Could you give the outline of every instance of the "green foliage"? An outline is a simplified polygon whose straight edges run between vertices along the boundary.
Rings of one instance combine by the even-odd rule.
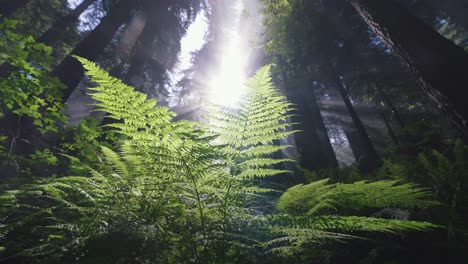
[[[48,149],[43,149],[45,150],[41,151],[36,150],[35,153],[31,154],[31,159],[39,163],[44,163],[50,165],[56,165],[58,161],[57,157]]]
[[[156,100],[147,100],[145,95],[124,84],[85,59],[77,58],[81,61],[92,81],[97,84],[90,94],[97,102],[97,106],[116,122],[106,125],[118,134],[118,144],[98,147],[100,131],[92,121],[85,121],[66,135],[77,140],[76,145],[64,141],[62,149],[81,158],[63,154],[72,164],[68,171],[80,172],[82,176],[38,177],[24,183],[10,183],[2,185],[0,226],[1,258],[46,262],[117,263],[141,262],[146,263],[269,263],[271,254],[264,249],[274,252],[295,252],[310,243],[322,244],[330,240],[341,240],[354,237],[356,231],[376,231],[394,233],[406,230],[425,230],[436,226],[426,223],[343,214],[366,208],[389,207],[411,208],[423,205],[424,191],[410,184],[396,185],[395,181],[346,184],[327,184],[325,180],[293,187],[280,198],[277,208],[295,215],[266,215],[274,209],[273,189],[267,187],[265,178],[289,173],[278,166],[290,160],[272,158],[279,151],[289,146],[276,143],[293,133],[288,122],[291,106],[272,84],[268,65],[262,68],[246,83],[247,91],[242,99],[243,105],[229,108],[218,106],[208,113],[210,124],[202,125],[187,121],[172,121],[175,114],[163,107],[156,107]],[[47,150],[34,153],[35,158],[54,164],[57,160]],[[271,241],[271,231],[278,237]]]
[[[8,113],[12,113],[22,117],[29,117],[33,119],[36,126],[42,133],[49,131],[57,131],[57,123],[66,120],[61,111],[62,107],[60,98],[63,85],[56,79],[49,76],[48,72],[53,62],[51,54],[51,48],[41,43],[36,43],[32,36],[24,36],[14,32],[17,22],[13,20],[4,19],[0,24],[0,64],[2,68],[2,78],[0,78],[0,96],[2,100],[0,103],[0,112],[4,114]]]
[[[461,140],[457,140],[454,145],[453,150],[453,160],[436,150],[432,150],[430,154],[420,153],[418,156],[419,161],[421,162],[430,177],[432,185],[436,187],[434,191],[439,196],[444,197],[449,200],[451,196],[452,196],[467,184],[468,175],[467,148]]]
[[[93,118],[86,118],[73,127],[65,127],[61,132],[61,142],[59,146],[60,154],[66,159],[61,167],[68,170],[63,173],[74,175],[85,174],[88,170],[89,166],[97,167],[100,163],[99,156],[100,145],[110,147],[119,141],[115,134],[110,131],[104,131],[100,126],[97,120]]]
[[[277,206],[280,210],[293,214],[306,214],[311,215],[319,213],[325,210],[342,211],[343,209],[384,208],[389,207],[412,208],[426,206],[430,204],[422,201],[421,198],[427,198],[428,194],[424,189],[418,188],[411,184],[401,184],[397,185],[397,181],[357,182],[350,184],[328,184],[328,180],[326,179],[303,185],[298,185],[291,188],[281,196]]]
[[[9,189],[3,193],[11,199],[10,214],[6,219],[5,253],[10,256],[33,256],[39,259],[54,256],[60,259],[64,250],[78,256],[83,252],[92,252],[82,258],[84,262],[91,260],[97,245],[111,242],[108,238],[129,233],[127,240],[136,243],[128,252],[121,252],[120,261],[135,259],[131,251],[145,249],[138,257],[156,262],[181,262],[189,258],[197,262],[230,262],[240,258],[239,250],[249,251],[260,245],[244,231],[250,230],[259,234],[255,227],[266,229],[264,222],[253,207],[255,196],[271,190],[254,186],[254,180],[285,172],[270,167],[285,161],[272,159],[267,156],[287,146],[274,146],[273,142],[292,132],[282,132],[288,125],[285,121],[290,107],[271,84],[268,67],[263,67],[248,83],[249,91],[245,97],[247,103],[230,113],[225,108],[213,115],[214,121],[208,130],[197,128],[194,123],[186,121],[173,122],[174,113],[165,108],[155,106],[156,100],[146,100],[146,96],[135,91],[118,80],[109,76],[91,62],[78,58],[82,62],[91,78],[98,86],[92,89],[91,96],[98,101],[97,106],[118,122],[107,125],[121,135],[121,152],[117,153],[106,147],[101,148],[97,170],[91,168],[89,176],[36,179],[33,183],[21,186],[15,190]],[[87,136],[88,125],[84,124],[78,127],[78,144],[91,149],[94,145],[92,128]],[[63,144],[64,149],[74,151],[73,145]],[[228,130],[240,124],[242,131]],[[46,152],[35,155],[47,158]],[[76,158],[66,155],[74,162],[79,162]],[[32,241],[25,237],[30,232]],[[111,259],[93,258],[107,261]],[[88,155],[78,151],[81,156]]]
[[[420,153],[418,158],[430,178],[428,180],[431,187],[437,199],[443,202],[447,207],[447,220],[449,229],[448,234],[451,241],[456,240],[463,241],[466,246],[467,241],[464,235],[468,229],[468,227],[463,219],[468,213],[467,209],[468,199],[467,193],[468,181],[468,149],[461,140],[457,140],[453,146],[453,152],[451,156],[444,155],[438,151],[433,149],[431,153]]]
[[[419,188],[412,184],[397,184],[397,181],[357,182],[350,184],[328,184],[329,179],[325,179],[307,184],[294,186],[282,195],[278,202],[277,207],[281,212],[287,213],[292,216],[280,216],[275,220],[279,223],[274,230],[278,237],[267,243],[271,251],[283,255],[299,254],[312,244],[319,245],[333,241],[344,241],[361,236],[362,232],[379,232],[395,234],[405,231],[419,231],[428,230],[439,226],[430,223],[414,221],[409,221],[405,219],[387,219],[375,213],[373,217],[359,216],[364,212],[370,212],[384,208],[402,208],[409,209],[425,207],[434,203],[426,200],[428,196],[426,190]]]

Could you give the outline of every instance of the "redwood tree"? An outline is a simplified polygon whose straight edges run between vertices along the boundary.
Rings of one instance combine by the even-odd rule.
[[[84,76],[84,72],[83,68],[79,62],[70,55],[77,55],[92,61],[96,60],[98,56],[102,53],[105,48],[111,41],[116,32],[119,28],[130,16],[132,10],[136,7],[137,1],[131,0],[121,0],[117,5],[112,8],[104,18],[102,18],[100,24],[76,46],[69,56],[68,56],[53,70],[52,74],[60,79],[67,87],[66,91],[64,91],[63,100],[64,103]]]
[[[424,90],[436,103],[439,108],[448,115],[453,124],[457,127],[466,135],[467,131],[468,107],[466,107],[465,90],[468,85],[468,55],[462,49],[440,35],[432,28],[412,15],[408,11],[391,0],[384,1],[366,0],[350,0],[351,3],[368,25],[399,58],[417,80],[419,84]]]
[[[289,79],[284,68],[284,62],[280,60],[282,64],[282,77],[288,99],[297,107],[297,115],[292,118],[296,124],[294,128],[301,131],[294,135],[296,146],[301,156],[301,166],[310,170],[335,168],[339,166],[329,138],[320,110],[315,93],[312,88],[312,80],[307,72],[302,76],[296,75]]]
[[[358,138],[360,147],[362,154],[361,156],[357,156],[355,157],[358,162],[359,169],[364,172],[368,172],[373,170],[377,168],[381,163],[379,156],[362,122],[354,108],[349,95],[341,79],[332,63],[330,62],[327,68],[329,70],[331,78],[338,90],[352,119],[354,125],[356,129],[356,133]]]
[[[144,68],[147,63],[151,58],[153,53],[152,46],[153,42],[156,37],[158,32],[157,15],[155,15],[157,11],[155,6],[153,4],[152,8],[145,9],[145,14],[148,18],[144,28],[139,38],[133,54],[130,60],[130,67],[128,70],[126,78],[126,82],[130,85],[134,86],[139,91],[143,92],[143,83],[138,80],[144,73]]]

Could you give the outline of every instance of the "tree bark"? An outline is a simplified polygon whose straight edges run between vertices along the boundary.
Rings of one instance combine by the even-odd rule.
[[[57,22],[48,30],[41,35],[36,41],[44,43],[48,45],[56,41],[62,40],[67,30],[73,23],[77,22],[81,14],[92,4],[97,0],[83,0],[76,8],[67,15],[63,17]]]
[[[361,157],[355,157],[358,161],[359,169],[363,172],[368,172],[372,171],[378,167],[381,163],[379,156],[374,146],[367,133],[365,128],[355,110],[348,93],[345,88],[340,78],[331,62],[329,62],[328,69],[330,70],[331,76],[343,100],[357,130],[357,134],[359,138],[359,144],[361,145],[362,153]]]
[[[410,14],[407,10],[390,0],[385,1],[365,0],[350,0],[351,3],[368,25],[399,58],[429,96],[434,100],[437,105],[449,118],[452,122],[463,134],[467,135],[468,106],[466,107],[465,91],[468,84],[468,56],[463,49],[457,46],[439,34],[431,27]]]
[[[20,9],[26,6],[31,0],[0,0],[0,14],[7,18],[10,17],[16,12]]]
[[[153,43],[159,32],[161,19],[166,11],[170,3],[166,1],[154,1],[152,2],[144,3],[144,13],[147,18],[145,26],[136,46],[133,55],[130,60],[130,67],[128,70],[126,78],[126,83],[135,87],[137,91],[143,92],[151,96],[155,96],[149,91],[145,91],[144,85],[146,80],[144,72],[145,66],[150,64],[154,50],[153,47]],[[151,69],[153,73],[158,71]]]
[[[134,53],[130,60],[130,66],[127,73],[126,80],[127,84],[135,87],[137,91],[144,92],[144,78],[141,76],[144,75],[144,68],[148,61],[151,59],[153,50],[152,47],[153,42],[157,34],[157,27],[156,20],[154,15],[148,14],[149,18],[146,24],[135,48]]]
[[[339,166],[329,138],[317,101],[314,91],[311,88],[307,76],[304,84],[295,85],[292,80],[290,81],[285,71],[282,69],[282,77],[285,88],[286,94],[290,101],[296,105],[298,115],[292,117],[292,122],[297,123],[293,128],[301,131],[295,134],[294,137],[298,151],[301,155],[301,166],[309,170],[326,169],[335,168]],[[301,78],[294,78],[297,81]]]
[[[68,56],[53,70],[52,75],[58,77],[67,87],[67,88],[63,95],[63,102],[65,102],[84,76],[84,70],[81,64],[75,59],[70,56],[73,55],[77,55],[92,61],[96,60],[98,56],[102,53],[105,48],[111,41],[116,32],[123,23],[129,18],[131,11],[136,5],[138,1],[130,0],[122,0],[113,8],[109,12],[101,21],[99,25],[86,37],[76,46],[69,56]]]

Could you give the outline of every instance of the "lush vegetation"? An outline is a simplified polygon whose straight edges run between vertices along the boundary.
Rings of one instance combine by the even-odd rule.
[[[406,76],[385,45],[395,36],[378,33],[371,34],[366,24],[356,22],[343,3],[324,4],[319,1],[260,1],[266,39],[262,45],[268,57],[247,81],[238,104],[226,105],[206,103],[200,79],[206,72],[203,64],[193,66],[178,85],[186,84],[178,94],[177,107],[170,108],[167,70],[174,66],[182,37],[201,9],[213,21],[233,11],[215,1],[108,1],[85,0],[72,10],[65,1],[55,1],[33,29],[27,27],[44,0],[10,2],[0,10],[0,53],[0,263],[398,263],[448,260],[443,254],[450,253],[455,258],[466,255],[468,154],[462,120],[464,115],[448,90],[444,90],[424,74],[424,69],[417,73],[426,93],[414,89],[414,76]],[[74,100],[72,93],[80,93],[81,89],[91,98],[94,113],[74,123],[67,119],[67,105]],[[437,17],[433,30],[466,50],[464,25]],[[211,25],[207,43],[191,58],[199,64],[215,50],[221,27]],[[362,17],[373,8],[366,0],[352,0],[352,5]],[[365,116],[362,103],[382,115],[369,119],[385,128],[375,127],[360,116]],[[77,18],[90,6],[87,22],[101,21],[86,31]],[[197,118],[174,112],[194,111],[195,101],[204,101]],[[435,99],[444,112],[438,112],[429,98],[435,91],[448,96]],[[394,50],[398,57],[412,56],[404,50]],[[248,9],[243,9],[241,19],[252,19]],[[341,103],[327,101],[336,94],[341,96]],[[346,165],[342,158],[351,155],[355,162]],[[141,36],[129,38],[138,25]],[[353,154],[340,154],[346,144]],[[408,66],[412,70],[422,67],[416,63]],[[40,25],[52,28],[41,33]],[[355,27],[345,27],[348,19]],[[125,17],[134,19],[126,26]]]
[[[4,184],[2,197],[3,243],[2,249],[8,258],[29,257],[36,260],[61,262],[65,259],[77,259],[84,262],[125,262],[129,261],[182,262],[188,258],[196,262],[235,262],[259,259],[268,252],[293,253],[285,248],[315,242],[319,244],[329,240],[351,239],[356,231],[398,232],[404,230],[423,230],[437,226],[428,223],[352,216],[348,217],[319,216],[328,209],[375,208],[396,207],[409,208],[425,205],[419,200],[427,198],[425,191],[410,185],[397,185],[396,181],[342,185],[327,184],[324,180],[289,189],[281,198],[277,206],[280,211],[293,212],[294,216],[275,215],[273,209],[260,205],[277,191],[263,182],[265,178],[288,172],[273,166],[289,160],[268,158],[274,153],[289,146],[272,144],[293,132],[286,121],[290,114],[290,106],[272,85],[268,66],[263,67],[247,83],[248,91],[244,98],[242,108],[217,108],[211,112],[209,125],[202,129],[187,121],[172,121],[174,114],[164,107],[155,107],[156,100],[146,100],[146,96],[112,77],[87,60],[77,58],[83,63],[92,81],[98,84],[90,95],[98,101],[99,110],[107,112],[109,117],[119,122],[107,124],[120,136],[116,151],[104,146],[96,150],[100,161],[95,167],[65,153],[58,153],[70,159],[70,166],[88,167],[86,175],[34,177],[32,181],[15,186]]]

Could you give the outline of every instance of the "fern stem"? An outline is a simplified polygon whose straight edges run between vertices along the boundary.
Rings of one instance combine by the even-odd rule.
[[[201,221],[202,227],[203,245],[204,249],[203,254],[203,260],[206,256],[206,252],[207,250],[206,243],[206,228],[205,217],[203,212],[203,208],[201,199],[200,194],[196,180],[193,174],[191,173],[190,168],[183,157],[183,156],[178,149],[177,152],[182,158],[180,159],[187,170],[188,175],[189,175],[194,186],[195,191],[197,198],[197,203]]]
[[[228,186],[224,200],[223,222],[223,231],[225,235],[227,231],[227,215],[229,196],[233,181],[233,179],[236,175],[236,171],[231,171],[232,175],[228,182]],[[234,161],[238,160],[240,157],[241,152],[241,148],[245,140],[245,134],[249,120],[249,116],[248,116],[244,123],[244,125],[240,142],[238,149],[237,155],[234,159]],[[226,237],[224,234],[223,239],[223,253],[222,251],[223,261],[225,258],[226,247],[225,249],[226,242]],[[234,164],[234,167],[238,166],[238,164]]]

